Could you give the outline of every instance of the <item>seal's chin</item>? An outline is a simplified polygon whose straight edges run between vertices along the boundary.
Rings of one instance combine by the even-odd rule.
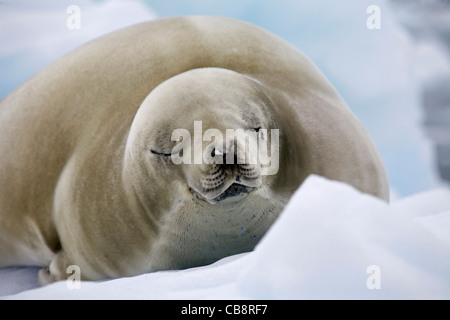
[[[198,199],[214,204],[218,202],[223,201],[230,198],[234,198],[237,200],[239,196],[239,198],[243,198],[245,197],[252,192],[257,189],[256,187],[252,187],[243,185],[238,183],[232,183],[226,190],[216,197],[211,199],[208,199],[203,196],[192,188],[188,188],[194,196],[195,195]]]

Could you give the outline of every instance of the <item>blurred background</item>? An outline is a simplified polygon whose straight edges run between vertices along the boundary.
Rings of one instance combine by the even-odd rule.
[[[103,34],[137,23],[162,17],[182,15],[211,15],[233,17],[263,27],[288,41],[309,57],[325,74],[368,130],[375,142],[385,163],[393,197],[402,197],[435,188],[446,187],[450,184],[450,0],[264,0],[192,0],[188,1],[132,0],[127,1],[115,0],[2,0],[0,4],[0,99],[48,64],[77,46]],[[75,28],[72,14],[78,14]],[[75,5],[79,12],[67,9]]]

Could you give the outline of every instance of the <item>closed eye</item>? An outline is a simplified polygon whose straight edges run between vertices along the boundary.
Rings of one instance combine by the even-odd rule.
[[[150,149],[150,152],[153,154],[162,156],[167,157],[169,157],[173,154],[169,153],[166,153],[160,152]]]

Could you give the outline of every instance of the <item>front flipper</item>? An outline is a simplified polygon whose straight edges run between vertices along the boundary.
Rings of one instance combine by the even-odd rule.
[[[61,250],[55,255],[50,264],[49,267],[45,267],[40,270],[38,276],[38,280],[41,285],[46,285],[54,282],[68,279],[73,273],[72,268],[68,268],[73,265],[69,260],[67,256],[63,250]]]

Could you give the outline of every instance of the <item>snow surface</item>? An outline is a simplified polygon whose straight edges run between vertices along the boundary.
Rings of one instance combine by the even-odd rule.
[[[4,299],[450,299],[450,190],[438,189],[415,195],[388,204],[371,196],[362,193],[343,183],[329,180],[316,176],[310,176],[297,191],[280,217],[257,246],[254,251],[226,258],[208,266],[176,271],[164,271],[126,278],[95,282],[81,282],[80,289],[71,289],[64,280],[44,287],[37,286],[37,268],[12,268],[0,270],[0,296]],[[381,287],[370,289],[374,283],[378,283]]]

